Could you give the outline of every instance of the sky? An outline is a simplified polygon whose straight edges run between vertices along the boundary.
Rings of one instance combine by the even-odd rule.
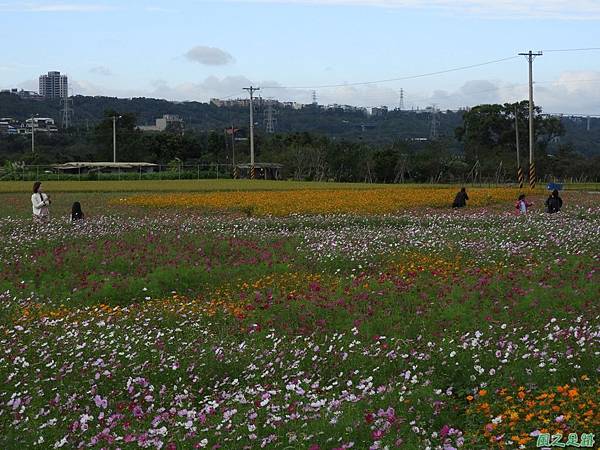
[[[314,89],[320,104],[345,104],[368,107],[398,107],[402,88],[405,109],[435,106],[441,109],[454,109],[484,103],[499,103],[527,99],[528,63],[518,52],[544,51],[534,62],[535,103],[549,113],[600,115],[600,50],[556,51],[600,47],[600,0],[219,0],[122,1],[112,0],[44,0],[23,2],[0,0],[0,89],[19,87],[38,91],[38,75],[55,69],[68,75],[73,94],[127,97],[153,97],[182,101],[245,97],[244,87],[258,86],[262,97],[310,104]]]

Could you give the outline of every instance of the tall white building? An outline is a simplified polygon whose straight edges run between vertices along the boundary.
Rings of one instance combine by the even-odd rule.
[[[51,71],[46,75],[41,75],[39,78],[39,94],[46,98],[63,98],[68,96],[68,77],[65,75],[61,75],[59,71]]]

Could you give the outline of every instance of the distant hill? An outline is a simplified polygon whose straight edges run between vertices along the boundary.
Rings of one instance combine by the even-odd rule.
[[[275,115],[276,120],[275,131],[279,133],[308,132],[324,135],[334,139],[342,139],[373,144],[390,143],[399,140],[429,138],[431,125],[431,113],[426,111],[402,111],[394,110],[382,115],[369,115],[357,110],[346,110],[342,108],[328,109],[313,105],[308,105],[300,110],[289,107],[277,107]],[[138,98],[126,99],[107,97],[74,96],[73,101],[75,126],[92,127],[101,120],[105,111],[110,109],[123,113],[135,113],[138,124],[154,124],[155,119],[167,114],[176,114],[184,119],[186,128],[202,131],[220,130],[233,125],[238,128],[246,128],[248,123],[248,109],[244,107],[218,107],[212,104],[197,102],[170,102],[165,100],[149,98]],[[58,121],[60,117],[60,102],[56,100],[36,101],[8,93],[0,93],[0,117],[11,117],[23,120],[33,114],[53,118]],[[600,119],[592,118],[587,132],[587,120],[562,118],[567,133],[556,144],[570,144],[577,151],[587,155],[600,154]],[[438,136],[447,137],[456,149],[461,147],[454,139],[454,129],[462,124],[462,112],[443,111],[438,114]],[[265,108],[257,105],[255,117],[257,133],[265,133]]]

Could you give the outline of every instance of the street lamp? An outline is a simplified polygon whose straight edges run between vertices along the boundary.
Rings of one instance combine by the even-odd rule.
[[[121,118],[123,116],[118,116],[114,115],[116,116],[112,116],[113,126],[113,162],[115,163],[117,162],[116,157],[116,120]]]
[[[237,172],[235,162],[235,132],[237,131],[234,127],[232,122],[231,129],[232,149],[232,160],[233,174],[233,178],[236,179],[237,177]]]
[[[31,129],[32,127],[31,134],[31,147],[32,155],[35,151],[35,146],[34,129],[35,127],[34,122],[34,118],[38,116],[38,114],[36,114],[31,116]]]

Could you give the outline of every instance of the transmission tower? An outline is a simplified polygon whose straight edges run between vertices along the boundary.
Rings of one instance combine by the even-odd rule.
[[[317,93],[314,89],[312,92],[312,103],[313,105],[317,105],[318,104],[317,99]]]
[[[62,119],[61,121],[63,129],[68,129],[70,126],[73,119],[73,113],[74,115],[72,104],[72,98],[69,98],[68,93],[65,93],[64,97],[60,100],[63,106],[61,111],[62,115]]]
[[[402,111],[403,111],[405,106],[404,103],[404,92],[403,88],[400,89],[400,93],[399,110]]]
[[[439,122],[438,111],[435,104],[431,106],[431,119],[430,138],[431,140],[435,140],[438,138],[439,134]]]
[[[267,103],[267,107],[264,113],[265,117],[264,118],[265,128],[267,133],[273,134],[275,131],[275,127],[277,120],[275,116],[277,112],[274,108],[272,101],[268,100]]]

